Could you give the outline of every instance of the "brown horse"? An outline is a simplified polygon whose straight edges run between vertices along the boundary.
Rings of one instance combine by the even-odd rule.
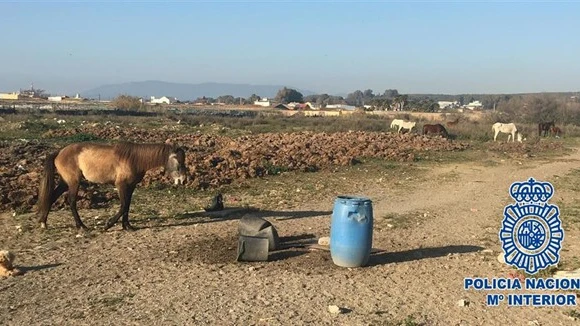
[[[546,137],[550,131],[552,127],[555,127],[555,122],[553,121],[549,121],[551,122],[542,122],[538,124],[539,137],[541,137],[543,132],[543,136]]]
[[[423,127],[423,135],[433,134],[437,134],[441,135],[446,138],[450,137],[444,126],[440,124],[425,124]]]
[[[562,132],[560,128],[555,126],[553,126],[550,128],[550,132],[551,136],[554,136],[558,138],[561,137]]]
[[[164,166],[166,174],[173,178],[175,184],[183,184],[186,180],[185,151],[181,148],[166,144],[139,144],[122,142],[112,145],[93,143],[75,143],[62,148],[59,152],[49,155],[45,161],[43,176],[39,189],[38,208],[40,227],[46,228],[47,217],[51,207],[58,197],[68,190],[68,200],[77,228],[86,229],[78,214],[76,202],[81,176],[90,182],[104,184],[114,184],[118,191],[121,205],[119,212],[109,219],[105,227],[105,231],[115,224],[122,215],[123,230],[134,230],[129,223],[128,216],[131,198],[136,186],[143,178],[146,172],[151,169]],[[55,171],[60,175],[60,181],[55,189]]]

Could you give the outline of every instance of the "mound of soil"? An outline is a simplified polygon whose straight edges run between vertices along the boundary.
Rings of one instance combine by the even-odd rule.
[[[454,142],[438,137],[426,137],[414,134],[400,134],[373,132],[351,132],[329,133],[304,132],[292,133],[270,133],[238,137],[214,136],[199,134],[176,134],[170,131],[162,130],[126,129],[113,126],[85,126],[81,128],[48,131],[43,138],[70,137],[81,134],[93,135],[104,140],[125,140],[141,142],[164,142],[168,139],[181,145],[186,149],[186,161],[190,176],[186,187],[198,189],[216,187],[230,183],[235,180],[278,174],[285,171],[298,171],[311,172],[338,166],[345,166],[355,164],[362,158],[379,158],[395,161],[414,161],[416,153],[424,151],[454,151],[466,149],[470,145],[460,142]],[[2,144],[0,154],[0,168],[1,185],[0,210],[14,209],[25,210],[31,209],[36,201],[43,163],[48,153],[59,150],[42,142],[23,142],[14,144]],[[85,185],[80,192],[78,204],[79,208],[100,207],[118,195],[110,191],[104,193],[92,185]],[[142,184],[148,186],[154,183],[165,182],[162,168],[147,172]],[[55,205],[62,208],[66,202],[63,195]]]

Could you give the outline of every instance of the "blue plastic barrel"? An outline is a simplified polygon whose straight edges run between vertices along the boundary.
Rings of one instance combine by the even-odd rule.
[[[330,244],[330,250],[332,259],[335,264],[342,267],[360,267],[366,265],[369,259],[372,247],[373,221],[372,203],[370,199],[364,197],[342,196],[338,196],[335,201],[331,221]]]

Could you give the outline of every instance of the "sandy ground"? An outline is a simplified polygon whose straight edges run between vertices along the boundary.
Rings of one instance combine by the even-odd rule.
[[[565,159],[519,165],[513,161],[499,162],[495,165],[478,165],[462,163],[442,164],[431,169],[421,183],[410,186],[403,192],[379,183],[368,185],[363,194],[373,199],[375,222],[373,246],[387,251],[372,256],[369,267],[349,269],[333,265],[329,252],[298,249],[272,253],[268,263],[235,263],[238,221],[234,219],[216,219],[200,217],[134,224],[139,230],[135,232],[122,232],[118,226],[108,232],[94,230],[83,237],[77,237],[69,227],[73,221],[68,210],[53,212],[49,217],[52,229],[44,232],[5,213],[0,218],[0,232],[8,236],[0,239],[0,249],[12,249],[18,256],[16,264],[27,271],[26,275],[0,280],[0,324],[15,325],[155,324],[271,325],[395,325],[407,320],[407,324],[442,325],[570,325],[578,323],[564,314],[571,308],[486,307],[485,292],[465,291],[462,284],[465,277],[505,277],[513,269],[496,261],[501,246],[497,237],[501,222],[503,207],[512,201],[507,192],[510,183],[530,178],[552,181],[579,166],[580,153],[576,151]],[[333,197],[323,202],[306,202],[296,211],[263,213],[286,239],[310,239],[329,235]],[[562,260],[578,256],[579,231],[566,230]],[[390,228],[384,217],[394,213],[408,217],[416,226]],[[572,202],[577,194],[556,190],[555,201]],[[334,315],[328,312],[329,304],[344,308],[345,313]],[[102,213],[97,210],[80,211],[85,220]],[[461,298],[469,301],[467,308],[456,305]],[[490,248],[494,253],[481,251]]]

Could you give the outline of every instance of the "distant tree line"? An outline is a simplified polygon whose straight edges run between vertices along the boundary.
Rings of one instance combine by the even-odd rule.
[[[347,94],[346,98],[327,94],[318,94],[305,96],[295,89],[284,87],[278,91],[271,103],[310,102],[322,108],[332,104],[344,104],[359,107],[364,107],[368,110],[387,110],[429,112],[440,112],[438,101],[457,101],[461,106],[474,101],[480,101],[483,105],[484,110],[491,110],[497,112],[496,119],[505,122],[516,121],[534,123],[541,121],[573,122],[580,125],[580,93],[511,94],[466,94],[454,95],[432,94],[400,94],[397,89],[387,89],[382,93],[376,94],[369,89],[363,91],[359,90]],[[222,103],[228,105],[250,105],[263,97],[253,93],[249,98],[236,97],[229,95],[218,96],[217,98],[207,97],[202,97],[192,101],[205,104]],[[110,105],[121,110],[142,110],[144,106],[138,97],[122,95],[114,99]]]

